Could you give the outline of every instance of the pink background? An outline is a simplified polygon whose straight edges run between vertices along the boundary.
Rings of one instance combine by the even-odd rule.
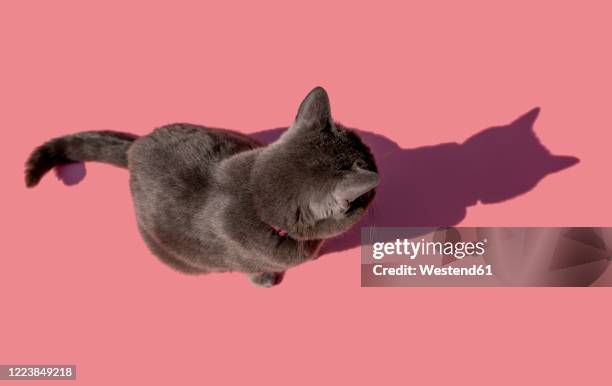
[[[312,384],[321,383],[584,384],[609,384],[611,289],[424,289],[368,289],[359,287],[359,249],[337,253],[290,271],[282,285],[270,290],[254,289],[241,274],[188,277],[174,272],[152,257],[137,233],[125,172],[105,165],[89,165],[86,179],[75,187],[65,187],[49,174],[35,190],[24,189],[23,162],[34,146],[54,136],[85,130],[112,129],[144,134],[157,126],[179,120],[251,132],[290,124],[300,99],[316,84],[328,88],[335,117],[346,124],[382,134],[406,148],[465,139],[488,126],[506,124],[536,105],[543,108],[535,127],[540,140],[555,153],[580,157],[580,164],[546,178],[532,191],[504,203],[471,207],[462,225],[611,225],[610,142],[611,7],[605,1],[519,2],[501,6],[485,2],[425,2],[411,5],[380,1],[371,6],[310,0],[299,4],[251,2],[210,5],[174,1],[167,4],[107,2],[94,5],[76,1],[5,1],[0,4],[2,157],[2,257],[0,261],[0,363],[75,363],[78,367],[78,383],[88,385],[129,384]]]

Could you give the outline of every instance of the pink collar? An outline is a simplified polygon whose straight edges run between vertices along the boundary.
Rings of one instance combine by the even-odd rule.
[[[278,236],[282,237],[286,237],[288,234],[285,230],[278,228],[272,225],[269,226],[278,234]]]

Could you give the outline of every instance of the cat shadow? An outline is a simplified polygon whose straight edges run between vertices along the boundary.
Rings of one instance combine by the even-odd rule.
[[[507,125],[487,128],[475,134],[462,143],[446,143],[409,149],[404,149],[390,139],[372,132],[357,130],[363,140],[370,148],[376,160],[381,177],[381,182],[377,189],[377,195],[372,206],[358,224],[346,233],[325,243],[321,254],[343,251],[361,245],[360,229],[367,226],[386,227],[410,227],[453,226],[465,219],[467,207],[480,203],[485,204],[497,203],[514,198],[531,190],[547,175],[563,170],[579,162],[577,157],[552,155],[540,142],[536,136],[533,127],[539,113],[539,108],[535,108]],[[284,132],[285,127],[255,133],[251,136],[263,143],[272,143]]]

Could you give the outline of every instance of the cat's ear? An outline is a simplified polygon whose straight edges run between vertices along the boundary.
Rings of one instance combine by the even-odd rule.
[[[360,196],[375,188],[380,183],[380,177],[377,173],[358,168],[356,168],[344,175],[333,190],[333,195],[336,200],[341,203],[352,202]]]
[[[515,120],[512,124],[521,127],[525,129],[533,129],[533,126],[540,112],[540,108],[536,107],[521,116]]]
[[[296,118],[296,122],[315,122],[324,125],[332,121],[330,103],[327,92],[321,87],[316,87],[304,98],[298,110]]]

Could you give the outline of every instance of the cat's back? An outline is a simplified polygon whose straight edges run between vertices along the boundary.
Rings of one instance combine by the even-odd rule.
[[[155,129],[151,134],[138,138],[128,151],[128,167],[130,171],[130,185],[139,220],[151,224],[165,223],[170,218],[183,219],[187,221],[196,210],[201,207],[214,192],[216,184],[213,178],[214,170],[220,161],[231,156],[261,146],[256,141],[242,134],[222,129],[215,129],[189,124],[172,124]]]
[[[155,129],[151,134],[141,137],[135,141],[128,152],[128,165],[132,178],[142,183],[146,182],[159,187],[165,187],[178,193],[195,189],[200,190],[206,186],[212,168],[221,160],[237,153],[253,149],[260,146],[258,142],[240,133],[190,124],[172,124]]]

